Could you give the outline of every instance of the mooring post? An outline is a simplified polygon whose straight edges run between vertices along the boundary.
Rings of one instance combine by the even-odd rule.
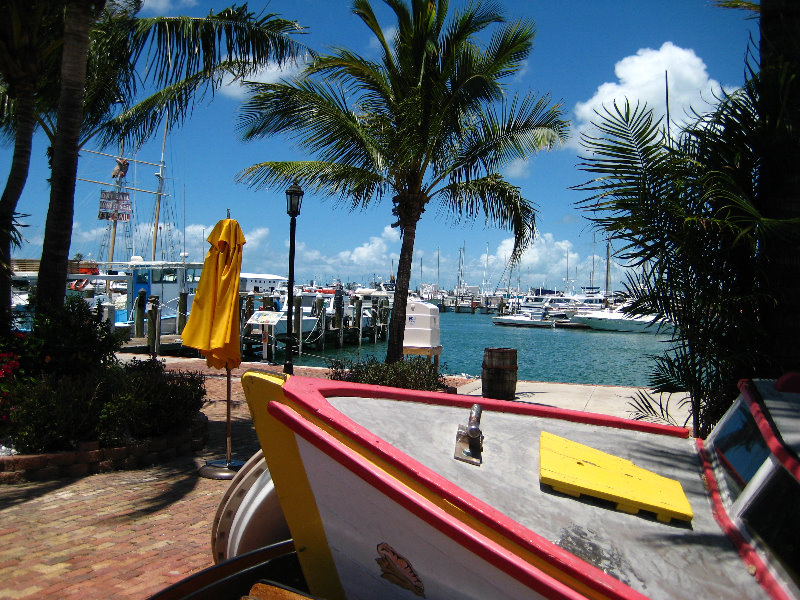
[[[188,292],[180,292],[178,299],[178,311],[176,319],[176,333],[181,335],[185,327],[187,319],[188,296]]]
[[[146,292],[144,289],[140,289],[135,301],[134,314],[134,337],[139,338],[144,337],[144,320],[146,301]]]
[[[294,302],[293,317],[294,323],[293,327],[294,335],[296,340],[295,347],[297,349],[298,355],[302,355],[302,343],[303,339],[302,322],[303,322],[302,315],[302,298],[298,295],[293,298]]]
[[[148,312],[147,342],[149,353],[154,359],[157,356],[158,350],[157,346],[159,333],[158,329],[159,307],[159,298],[157,295],[153,295],[148,298]]]
[[[363,302],[360,298],[356,300],[354,317],[355,321],[354,325],[357,329],[358,343],[359,348],[362,342],[362,326],[363,322],[362,315],[362,310]]]
[[[337,342],[337,347],[342,349],[343,345],[344,319],[344,309],[343,302],[335,302],[334,323],[334,329],[336,330]]]
[[[325,343],[326,323],[325,301],[323,296],[320,293],[315,299],[315,310],[317,318],[317,322],[315,326],[318,336],[316,344],[316,348],[320,350],[324,350]]]
[[[380,302],[379,316],[380,324],[380,339],[385,340],[387,336],[388,329],[389,315],[389,302],[387,298],[382,298]]]
[[[378,317],[378,310],[374,305],[371,310],[371,324],[370,341],[377,344],[378,336],[378,330],[379,326]]]

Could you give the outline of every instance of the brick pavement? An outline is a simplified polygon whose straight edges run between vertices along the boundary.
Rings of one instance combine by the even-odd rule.
[[[50,598],[113,599],[144,599],[171,584],[213,564],[211,553],[211,528],[218,504],[230,482],[198,477],[197,470],[206,460],[225,458],[226,382],[223,372],[206,369],[204,360],[167,358],[168,368],[199,370],[209,373],[206,383],[208,402],[202,411],[209,417],[209,442],[203,451],[146,469],[105,473],[77,479],[0,486],[0,599]],[[256,363],[246,364],[232,372],[232,453],[235,458],[245,460],[259,448],[238,376],[250,367],[279,372],[281,368]],[[297,368],[295,373],[309,376],[325,376],[325,369]]]
[[[0,599],[35,598],[142,599],[195,572],[211,565],[211,527],[218,503],[230,482],[200,478],[196,471],[207,460],[225,458],[226,383],[219,371],[211,371],[216,374],[207,378],[206,385],[209,400],[203,411],[209,418],[209,442],[203,451],[146,469],[105,473],[77,479],[0,486]],[[245,460],[259,448],[238,376],[232,382],[232,450],[234,457]],[[203,360],[188,360],[169,367],[208,371]],[[244,368],[233,371],[239,376]]]

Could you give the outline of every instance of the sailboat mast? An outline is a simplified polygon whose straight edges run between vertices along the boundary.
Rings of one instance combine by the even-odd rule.
[[[437,293],[440,289],[440,250],[438,246],[437,249]]]
[[[166,139],[168,126],[169,117],[165,121],[165,125],[162,142],[161,157],[159,167],[159,171],[155,174],[158,179],[158,186],[156,196],[155,214],[154,219],[152,245],[151,260],[156,261],[156,256],[157,238],[158,232],[161,200],[163,193],[163,187],[165,172],[165,164],[164,160]]]
[[[610,245],[607,239],[606,250],[606,263],[605,286],[605,294],[608,299],[609,295],[610,289],[609,291],[610,268]]]

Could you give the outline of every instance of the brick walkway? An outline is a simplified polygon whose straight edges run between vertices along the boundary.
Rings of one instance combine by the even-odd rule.
[[[211,553],[211,528],[218,504],[230,482],[198,477],[197,470],[206,460],[225,458],[226,384],[224,372],[206,369],[204,360],[167,358],[168,368],[199,370],[209,373],[206,383],[208,402],[203,411],[209,418],[209,442],[201,453],[142,470],[111,472],[78,479],[0,486],[0,599],[34,598],[127,599],[144,599],[169,585],[213,564]],[[279,372],[281,368],[255,363],[234,370],[232,374],[232,452],[234,457],[245,461],[259,448],[238,376],[249,368]],[[325,370],[297,368],[296,375],[324,376]]]
[[[196,470],[208,460],[225,458],[226,383],[224,372],[207,370],[203,360],[184,359],[176,361],[169,359],[168,366],[210,372],[206,384],[209,401],[203,411],[209,418],[209,442],[201,453],[142,470],[111,472],[78,479],[0,486],[0,599],[23,598],[142,599],[195,572],[212,565],[211,548],[211,528],[218,504],[230,482],[199,477]],[[235,458],[246,460],[259,448],[238,377],[247,365],[233,372],[232,387],[232,451]],[[303,370],[304,375],[323,373]],[[262,370],[264,364],[251,365]]]

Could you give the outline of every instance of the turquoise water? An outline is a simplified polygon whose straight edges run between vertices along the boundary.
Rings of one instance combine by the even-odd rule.
[[[582,330],[500,327],[492,324],[491,315],[475,314],[462,314],[450,312],[441,314],[442,372],[449,374],[464,374],[480,377],[484,349],[488,347],[508,347],[517,349],[518,376],[519,380],[632,386],[647,386],[649,374],[653,366],[651,355],[663,353],[670,337],[650,334],[610,332]],[[373,355],[382,360],[385,356],[386,342],[371,343],[364,339],[360,349],[356,346],[348,346],[340,350],[327,348],[322,352],[309,348],[307,353],[295,360],[295,364],[324,367],[328,358],[358,359]]]

